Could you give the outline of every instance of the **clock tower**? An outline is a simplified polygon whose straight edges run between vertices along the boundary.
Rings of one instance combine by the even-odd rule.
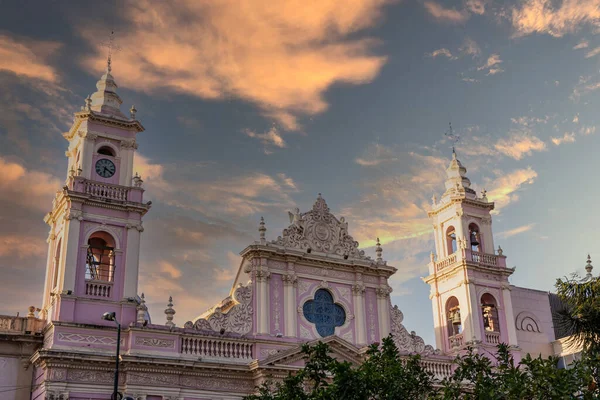
[[[136,110],[133,106],[128,117],[120,111],[122,101],[117,93],[117,85],[112,75],[109,58],[107,70],[97,83],[97,91],[86,98],[84,107],[75,114],[72,127],[63,135],[69,144],[66,153],[68,160],[67,177],[63,188],[56,193],[52,210],[44,219],[50,227],[48,254],[42,311],[49,322],[54,321],[99,324],[112,324],[100,318],[104,312],[115,312],[120,323],[127,325],[136,320],[140,236],[143,231],[142,217],[150,209],[150,203],[144,203],[141,177],[133,175],[133,160],[137,147],[136,136],[145,129],[136,118]]]

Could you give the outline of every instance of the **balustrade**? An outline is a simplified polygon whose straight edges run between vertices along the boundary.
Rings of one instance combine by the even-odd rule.
[[[422,359],[420,362],[421,366],[426,370],[432,373],[436,379],[442,379],[446,377],[450,377],[452,374],[452,361],[445,361],[447,362],[442,361]]]
[[[471,257],[472,261],[480,264],[492,266],[499,266],[498,263],[498,256],[497,256],[493,254],[488,254],[479,252],[471,251]]]
[[[447,267],[456,262],[457,258],[457,253],[455,252],[449,256],[435,263],[436,269],[436,271],[439,271]]]
[[[463,335],[461,334],[455,334],[457,335],[450,336],[449,339],[449,343],[451,348],[460,347],[464,346],[463,345]]]
[[[180,353],[192,355],[207,358],[235,359],[246,360],[252,360],[253,356],[252,354],[253,346],[251,343],[219,339],[188,337],[183,337],[181,340],[181,346]]]
[[[101,282],[90,280],[86,280],[86,285],[85,294],[89,296],[107,298],[111,297],[112,283],[105,282]]]
[[[92,196],[107,199],[121,201],[128,201],[128,196],[129,188],[117,185],[108,184],[102,183],[86,180],[84,183],[84,192]]]
[[[486,331],[485,334],[485,339],[488,344],[495,344],[495,345],[500,343],[500,333],[491,331]]]

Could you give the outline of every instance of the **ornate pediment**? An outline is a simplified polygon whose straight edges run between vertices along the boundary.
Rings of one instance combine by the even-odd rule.
[[[325,201],[320,193],[311,211],[300,213],[298,207],[293,212],[289,212],[290,220],[290,226],[283,231],[283,235],[272,241],[272,243],[288,248],[299,249],[305,251],[313,251],[339,255],[339,256],[357,259],[370,260],[372,258],[365,256],[364,251],[358,249],[359,243],[352,238],[348,232],[348,224],[342,217],[338,220],[330,211]]]
[[[360,364],[363,360],[363,354],[360,349],[343,339],[337,336],[331,336],[306,343],[310,346],[315,346],[319,341],[328,344],[330,351],[330,356],[341,361],[346,361],[355,364]],[[295,365],[298,360],[304,359],[304,354],[302,351],[302,345],[290,349],[282,350],[273,354],[258,363],[261,366],[272,366]]]
[[[409,333],[402,323],[403,319],[403,314],[396,305],[391,308],[391,331],[393,340],[400,353],[416,353],[424,356],[440,354],[440,350],[436,350],[430,345],[425,345],[424,340],[413,331]]]
[[[204,318],[199,318],[193,322],[189,321],[185,323],[184,328],[191,328],[201,331],[210,331],[219,332],[222,330],[235,333],[242,335],[249,333],[252,329],[252,317],[253,313],[252,300],[253,295],[251,285],[244,286],[240,284],[233,293],[233,302],[235,305],[231,306],[230,302],[226,303],[227,309],[226,311],[220,307],[216,307]]]

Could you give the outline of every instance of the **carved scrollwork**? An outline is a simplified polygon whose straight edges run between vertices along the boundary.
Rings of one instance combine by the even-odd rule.
[[[192,328],[198,330],[219,332],[223,329],[227,332],[237,333],[242,335],[250,332],[252,328],[252,317],[253,313],[252,300],[253,295],[251,285],[244,286],[240,284],[233,294],[233,298],[236,303],[228,312],[223,313],[220,307],[216,307],[210,316],[196,320],[195,322],[189,321],[185,323],[184,327],[189,329]]]
[[[399,352],[404,353],[417,353],[425,356],[433,354],[439,354],[440,350],[436,350],[430,345],[425,345],[424,340],[413,331],[409,333],[403,325],[402,323],[403,319],[403,314],[396,305],[391,308],[391,331],[393,340],[397,347]]]
[[[278,237],[273,243],[289,248],[293,248],[303,250],[309,249],[321,252],[358,259],[371,259],[364,255],[364,251],[358,249],[359,244],[348,233],[348,226],[343,217],[338,220],[330,211],[324,199],[319,195],[311,211],[306,212],[301,214],[295,213],[290,216],[291,225],[283,231],[283,235]]]

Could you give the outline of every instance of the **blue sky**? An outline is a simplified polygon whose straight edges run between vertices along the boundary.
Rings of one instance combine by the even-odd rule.
[[[105,64],[106,50],[101,45],[113,28],[121,50],[114,55],[113,70],[125,111],[134,103],[146,131],[140,135],[137,166],[154,207],[146,217],[140,281],[156,323],[161,321],[169,294],[174,297],[177,324],[183,324],[226,295],[239,262],[238,252],[258,236],[258,219],[264,215],[272,240],[286,225],[288,208],[309,209],[320,191],[335,214],[346,218],[352,235],[372,254],[375,237],[382,238],[384,257],[399,270],[394,278],[392,300],[404,311],[406,327],[433,342],[429,289],[419,278],[425,275],[433,238],[426,211],[433,193],[440,196],[451,149],[444,136],[449,120],[462,139],[456,150],[477,190],[485,189],[498,206],[492,227],[510,266],[518,267],[511,280],[514,284],[550,291],[556,278],[575,272],[583,273],[587,253],[597,258],[599,216],[594,207],[599,193],[597,182],[599,137],[600,75],[600,0],[453,1],[323,0],[274,2],[225,0],[200,2],[36,2],[33,8],[6,2],[0,20],[0,165],[0,268],[7,295],[0,312],[24,312],[28,304],[40,305],[45,263],[47,229],[42,220],[66,174],[64,133],[87,95],[92,92]]]

